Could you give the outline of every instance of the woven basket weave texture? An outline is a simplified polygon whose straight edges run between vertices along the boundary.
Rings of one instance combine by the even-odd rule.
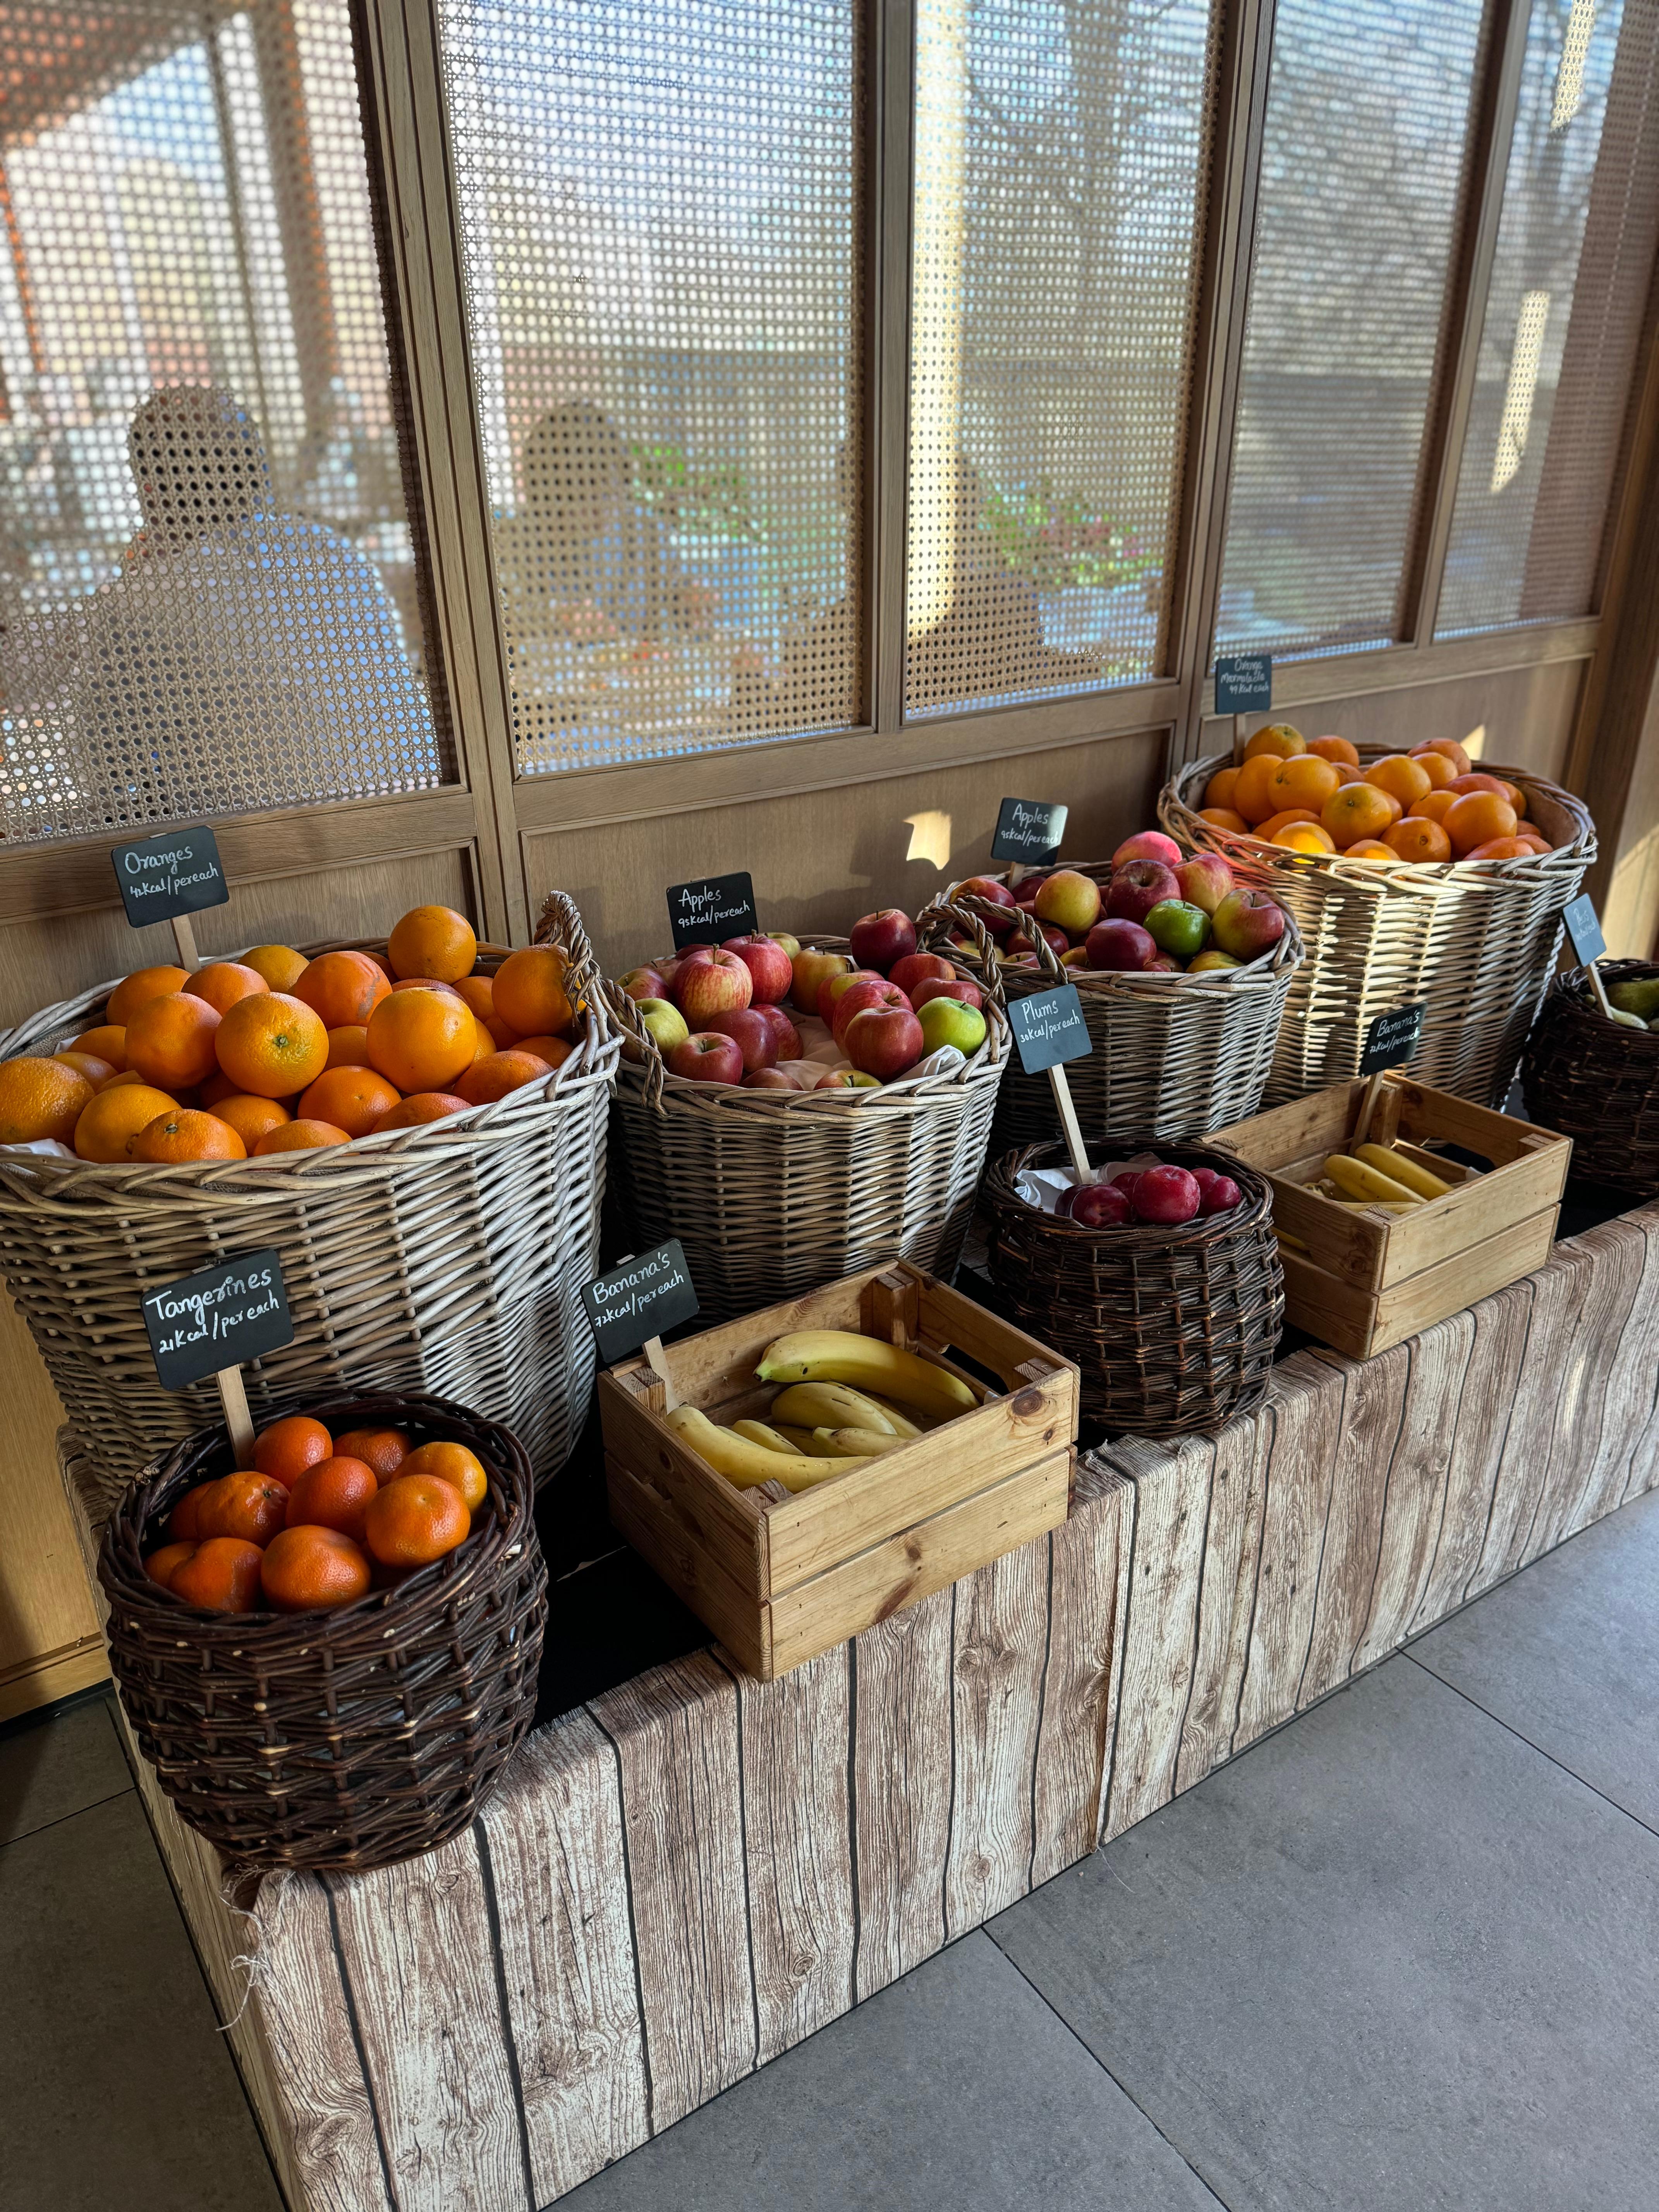
[[[109,1603],[106,1632],[118,1692],[140,1748],[183,1820],[241,1867],[370,1869],[435,1848],[473,1820],[534,1717],[548,1581],[532,1516],[532,1474],[527,1456],[511,1431],[435,1397],[381,1395],[307,1407],[334,1430],[396,1424],[417,1438],[461,1442],[483,1461],[491,1490],[461,1548],[393,1587],[331,1612],[217,1615],[193,1610],[147,1577],[142,1562],[174,1502],[194,1484],[229,1470],[233,1462],[223,1425],[192,1437],[127,1492],[104,1530],[97,1572]]]
[[[1267,890],[1297,918],[1309,956],[1290,993],[1264,1104],[1273,1106],[1358,1076],[1368,1029],[1377,1015],[1421,1002],[1426,1009],[1421,1040],[1410,1066],[1416,1080],[1485,1104],[1500,1105],[1510,1089],[1524,1042],[1560,947],[1563,909],[1577,895],[1598,849],[1590,816],[1576,797],[1529,771],[1494,766],[1488,771],[1525,789],[1529,817],[1556,842],[1553,853],[1520,860],[1398,866],[1289,852],[1202,821],[1197,811],[1208,778],[1229,761],[1219,757],[1191,763],[1163,789],[1159,825],[1187,849],[1220,852],[1241,879]],[[1362,763],[1383,757],[1383,747],[1360,747]]]
[[[221,1410],[212,1380],[168,1393],[157,1380],[140,1304],[145,1292],[240,1254],[270,1245],[279,1250],[295,1331],[292,1344],[243,1370],[256,1425],[295,1393],[380,1388],[425,1391],[488,1408],[521,1436],[540,1480],[563,1466],[592,1396],[595,1346],[578,1294],[596,1271],[608,1101],[621,1047],[597,986],[598,970],[575,908],[560,896],[548,908],[587,1006],[580,1048],[548,1080],[452,1119],[258,1163],[104,1165],[12,1152],[0,1153],[0,1267],[45,1358],[77,1441],[116,1485],[134,1478],[163,1443],[191,1434]],[[112,985],[44,1011],[0,1040],[0,1058],[53,1048],[90,1025]]]
[[[1659,1195],[1659,1032],[1644,1033],[1608,1023],[1595,1000],[1587,972],[1579,967],[1555,978],[1526,1046],[1521,1073],[1528,1119],[1573,1139],[1572,1173],[1644,1199]],[[1605,985],[1659,976],[1659,963],[1625,959],[1600,965]]]

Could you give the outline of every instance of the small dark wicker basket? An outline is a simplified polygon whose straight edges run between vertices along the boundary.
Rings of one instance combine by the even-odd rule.
[[[472,1821],[533,1718],[546,1611],[547,1575],[532,1517],[532,1474],[526,1452],[511,1431],[436,1397],[380,1395],[308,1407],[333,1430],[391,1424],[471,1448],[485,1465],[491,1488],[462,1547],[397,1585],[332,1612],[217,1615],[188,1607],[144,1573],[143,1540],[188,1487],[232,1468],[225,1427],[200,1431],[129,1489],[104,1532],[97,1572],[111,1604],[106,1633],[118,1691],[140,1747],[183,1820],[240,1867],[372,1869],[439,1846]]]
[[[1063,1145],[1034,1145],[1003,1156],[988,1173],[984,1188],[994,1220],[989,1271],[1020,1324],[1079,1365],[1084,1415],[1111,1431],[1165,1435],[1209,1430],[1257,1404],[1265,1392],[1284,1317],[1283,1279],[1267,1180],[1227,1154],[1163,1140],[1113,1146],[1114,1158],[1153,1150],[1167,1164],[1226,1173],[1241,1186],[1243,1201],[1230,1212],[1174,1226],[1141,1224],[1094,1230],[1042,1212],[1018,1196],[1014,1177],[1022,1168],[1063,1165]]]
[[[1521,1073],[1528,1119],[1572,1139],[1571,1174],[1644,1199],[1659,1194],[1659,1035],[1609,1024],[1601,1012],[1585,969],[1578,967],[1555,977],[1524,1048]],[[1604,985],[1659,975],[1659,962],[1626,960],[1600,963]]]

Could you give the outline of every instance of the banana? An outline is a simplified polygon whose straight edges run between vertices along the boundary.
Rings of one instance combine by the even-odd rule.
[[[696,1407],[682,1406],[665,1415],[667,1421],[685,1444],[737,1487],[751,1487],[773,1480],[781,1480],[793,1492],[870,1462],[866,1458],[810,1456],[777,1451],[714,1424]]]
[[[842,1383],[828,1381],[798,1382],[779,1392],[769,1411],[774,1420],[810,1429],[851,1426],[895,1434],[899,1431],[866,1395]]]
[[[1360,1160],[1338,1152],[1326,1158],[1325,1172],[1340,1189],[1350,1196],[1364,1200],[1416,1204],[1423,1203],[1419,1197],[1397,1180]]]
[[[925,1432],[926,1424],[920,1425],[884,1398],[872,1393],[867,1394],[869,1400],[886,1418],[894,1432],[903,1438],[912,1438]]]
[[[1369,1143],[1358,1147],[1353,1157],[1405,1186],[1410,1191],[1428,1200],[1449,1194],[1453,1186],[1404,1156],[1382,1146]]]
[[[844,1427],[834,1430],[820,1428],[812,1432],[815,1445],[821,1450],[854,1456],[872,1456],[900,1448],[905,1440],[889,1433],[882,1433],[863,1429]]]
[[[775,1431],[785,1438],[787,1449],[799,1455],[817,1456],[823,1448],[817,1442],[812,1429],[778,1423]]]
[[[749,1441],[776,1452],[798,1452],[800,1448],[787,1436],[758,1419],[743,1419],[732,1425],[733,1433]]]
[[[980,1402],[965,1382],[897,1346],[845,1330],[799,1331],[780,1338],[766,1347],[756,1371],[761,1380],[773,1382],[837,1382],[878,1389],[915,1411],[947,1419]],[[866,1419],[863,1425],[879,1426],[881,1423]]]

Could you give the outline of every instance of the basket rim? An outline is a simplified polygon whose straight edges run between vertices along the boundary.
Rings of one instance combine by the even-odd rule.
[[[1279,990],[1306,958],[1306,946],[1296,915],[1281,903],[1286,927],[1275,945],[1236,969],[1207,970],[1199,974],[1064,968],[1045,938],[1035,939],[1038,969],[1017,970],[995,964],[986,950],[980,952],[985,972],[975,977],[999,1004],[1011,995],[1023,997],[1071,981],[1083,993],[1099,997],[1118,996],[1158,1002],[1184,995],[1212,999]],[[1000,910],[993,902],[951,886],[924,908],[922,921],[928,923],[930,942],[942,935],[947,921],[970,917],[981,924]],[[1079,873],[1103,866],[1109,874],[1109,863],[1077,864]]]
[[[1540,1016],[1546,1009],[1585,1026],[1596,1045],[1647,1056],[1659,1055],[1659,1033],[1646,1028],[1640,1031],[1607,1023],[1588,991],[1589,970],[1582,966],[1559,971],[1553,979]],[[1659,977],[1659,961],[1630,958],[1598,964],[1603,975],[1618,982],[1638,975]]]
[[[1198,1164],[1211,1165],[1233,1180],[1245,1194],[1247,1203],[1224,1214],[1197,1216],[1185,1224],[1134,1223],[1091,1227],[1034,1207],[1020,1197],[1014,1186],[1016,1176],[1024,1167],[1055,1164],[1067,1156],[1065,1139],[1037,1141],[1006,1152],[988,1165],[985,1176],[986,1195],[997,1206],[1017,1209],[1019,1224],[1063,1241],[1111,1242],[1106,1258],[1121,1253],[1126,1259],[1149,1252],[1199,1249],[1218,1236],[1254,1229],[1272,1217],[1272,1189],[1261,1171],[1215,1147],[1186,1140],[1145,1139],[1111,1140],[1109,1150],[1115,1157],[1121,1146],[1127,1158],[1139,1149],[1198,1157]],[[1188,1159],[1175,1159],[1167,1164],[1187,1166]]]

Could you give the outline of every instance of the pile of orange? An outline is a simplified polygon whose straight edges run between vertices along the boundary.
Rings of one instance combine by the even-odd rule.
[[[336,1437],[314,1417],[296,1413],[276,1421],[255,1439],[254,1467],[195,1486],[172,1510],[163,1543],[145,1557],[149,1577],[196,1609],[221,1613],[333,1609],[398,1583],[464,1542],[489,1487],[484,1466],[468,1448],[448,1441],[415,1445],[407,1431],[393,1427],[356,1430]]]
[[[89,1161],[173,1163],[265,1158],[439,1119],[545,1078],[572,1053],[579,1009],[567,989],[568,957],[556,945],[514,951],[492,977],[476,973],[477,939],[464,915],[430,904],[404,914],[390,935],[386,957],[355,951],[327,951],[310,960],[285,945],[259,945],[239,961],[216,960],[193,974],[170,965],[130,974],[111,994],[102,1020],[57,1054],[0,1061],[0,1146],[55,1138]]]
[[[1527,821],[1527,795],[1512,782],[1475,770],[1464,747],[1450,738],[1434,739],[1361,765],[1358,750],[1347,739],[1331,735],[1308,741],[1289,724],[1274,724],[1255,732],[1246,744],[1243,763],[1219,769],[1206,784],[1200,819],[1309,855],[1339,852],[1349,859],[1420,864],[1516,858],[1553,850],[1551,842]]]

